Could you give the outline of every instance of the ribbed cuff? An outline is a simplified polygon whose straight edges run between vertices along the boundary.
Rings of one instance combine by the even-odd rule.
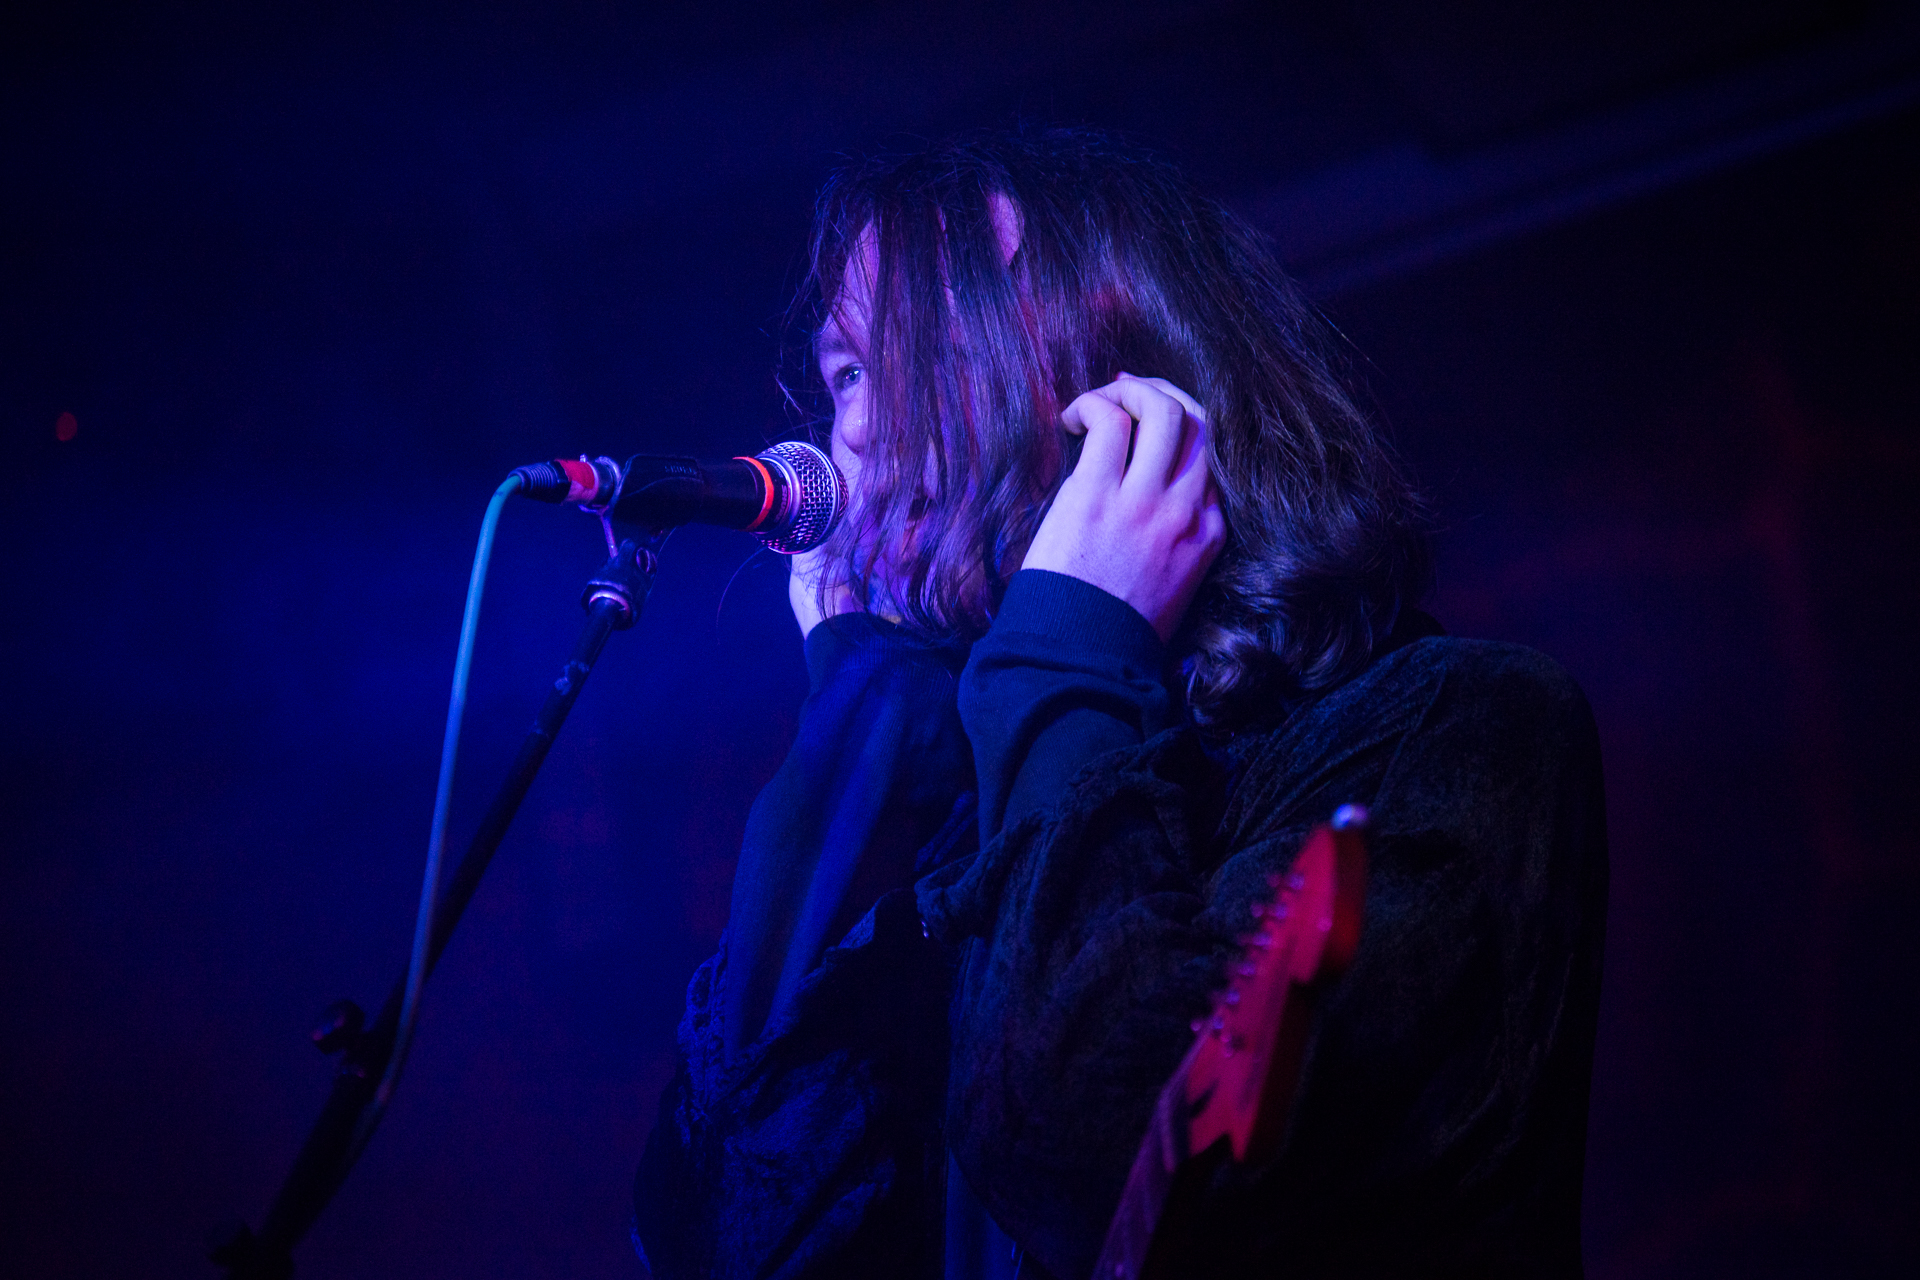
[[[821,620],[806,636],[803,647],[811,691],[817,692],[826,682],[834,669],[848,656],[864,644],[873,640],[893,625],[868,613],[855,611],[841,614]]]
[[[1139,611],[1106,591],[1071,576],[1047,570],[1023,569],[1012,576],[993,626],[998,631],[1036,634],[1082,649],[1109,655],[1145,672],[1159,673],[1167,652],[1155,630]]]

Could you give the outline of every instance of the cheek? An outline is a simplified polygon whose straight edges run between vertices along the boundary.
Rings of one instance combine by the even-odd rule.
[[[833,434],[829,450],[832,461],[852,488],[858,489],[861,467],[861,460],[859,454],[848,447],[837,428]]]
[[[856,395],[849,397],[837,407],[831,434],[830,451],[833,460],[852,485],[860,469],[861,457],[868,444],[867,418],[864,397]]]
[[[836,443],[842,443],[856,453],[864,451],[867,443],[867,409],[864,388],[857,387],[837,404],[833,429],[833,436]]]

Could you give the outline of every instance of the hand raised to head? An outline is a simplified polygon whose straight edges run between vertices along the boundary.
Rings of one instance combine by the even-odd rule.
[[[1143,615],[1164,641],[1169,641],[1225,539],[1226,524],[1208,466],[1206,414],[1191,396],[1165,380],[1121,375],[1115,382],[1079,396],[1061,415],[1067,429],[1085,435],[1080,458],[1058,493],[1029,548],[1022,567],[1050,570],[1078,578],[1123,600]]]

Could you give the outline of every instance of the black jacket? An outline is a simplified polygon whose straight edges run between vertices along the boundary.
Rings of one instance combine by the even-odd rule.
[[[636,1183],[636,1221],[656,1276],[939,1275],[940,1175],[947,1148],[1001,1226],[1055,1276],[1087,1274],[1158,1091],[1183,1053],[1251,907],[1312,828],[1343,802],[1368,805],[1377,829],[1360,954],[1322,1009],[1285,1147],[1270,1167],[1223,1172],[1209,1198],[1196,1274],[1578,1276],[1579,1198],[1605,898],[1604,824],[1596,737],[1584,698],[1550,660],[1516,647],[1426,635],[1386,652],[1350,682],[1210,752],[1161,686],[1158,641],[1127,606],[1069,578],[1022,572],[960,679],[958,701],[977,771],[985,849],[969,851],[965,801],[922,851],[918,886],[886,894],[839,946],[826,950],[752,1043],[729,1055],[714,1015],[728,981],[729,944],[695,977],[680,1035],[684,1066],[666,1095]],[[904,644],[876,624],[869,643]]]

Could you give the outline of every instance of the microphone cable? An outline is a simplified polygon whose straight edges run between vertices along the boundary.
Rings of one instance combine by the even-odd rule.
[[[623,604],[623,620],[593,609],[564,679],[556,682],[513,768],[450,884],[442,884],[451,801],[482,602],[501,514],[516,493],[555,502],[572,500],[600,520],[612,553],[621,490],[637,466],[644,480],[623,516],[648,531],[653,548],[672,529],[691,521],[754,532],[770,548],[790,554],[816,546],[828,536],[847,506],[848,485],[824,452],[803,442],[784,442],[756,456],[706,466],[693,459],[637,455],[624,467],[610,459],[551,462],[515,469],[492,493],[482,518],[463,608],[414,932],[404,980],[387,998],[372,1028],[352,1001],[338,1001],[312,1039],[324,1053],[345,1052],[328,1101],[256,1234],[242,1222],[220,1231],[209,1245],[210,1257],[235,1277],[291,1274],[291,1252],[362,1155],[388,1108],[417,1033],[422,992],[435,961],[444,897],[453,892],[463,908],[579,691],[572,674],[585,675],[613,627],[632,624],[637,608],[622,596],[630,569],[614,561],[589,586],[594,601],[611,595]],[[650,581],[655,563],[650,550],[630,567]],[[610,498],[595,505],[604,483]]]
[[[385,1112],[417,1029],[420,997],[432,959],[432,940],[441,884],[447,822],[481,603],[500,516],[508,499],[518,492],[550,501],[567,501],[571,463],[557,462],[516,469],[494,492],[484,513],[470,575],[457,650],[429,836],[429,844],[404,991],[392,1046],[375,1092],[356,1122],[339,1175],[356,1163]],[[744,526],[721,520],[726,526],[754,530],[771,512],[781,493],[768,466],[776,467],[787,483],[787,499],[781,514],[788,527],[760,537],[768,547],[789,554],[820,543],[837,523],[847,504],[846,483],[821,450],[798,441],[778,444],[754,459],[734,459],[754,467],[766,486],[757,520]],[[659,487],[670,488],[672,480],[691,472],[703,490],[711,485],[698,464],[683,458],[650,459],[663,474]],[[690,510],[673,512],[679,519],[707,520],[706,516]],[[616,468],[615,494],[625,475]]]
[[[525,486],[524,477],[514,473],[501,483],[492,496],[484,514],[472,566],[458,642],[431,823],[428,850],[401,1010],[391,1051],[376,1091],[356,1125],[342,1171],[356,1162],[378,1124],[394,1090],[417,1026],[419,999],[425,980],[441,878],[447,823],[474,646],[485,583],[500,515],[508,499]]]

